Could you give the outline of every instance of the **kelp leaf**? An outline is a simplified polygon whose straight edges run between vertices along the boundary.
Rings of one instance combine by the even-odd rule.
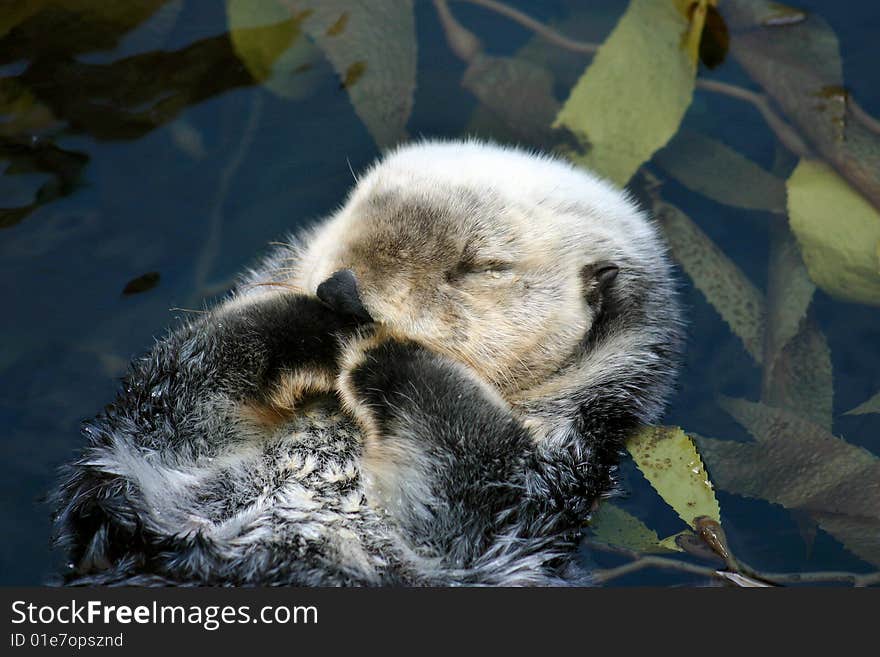
[[[762,362],[765,320],[763,295],[746,277],[738,267],[728,258],[694,222],[675,206],[658,200],[654,205],[654,214],[660,220],[673,257],[680,263],[695,285],[740,339],[748,352],[758,363]]]
[[[412,0],[378,0],[368,3],[355,0],[279,0],[293,16],[309,12],[301,27],[325,54],[333,66],[357,113],[379,146],[390,146],[406,138],[405,127],[411,113],[416,79],[416,39]]]
[[[678,545],[678,541],[681,537],[688,536],[696,538],[696,536],[689,530],[684,530],[680,532],[669,536],[660,540],[658,545],[665,550],[683,552],[685,551]]]
[[[830,431],[833,423],[833,376],[831,355],[827,340],[813,319],[807,317],[801,323],[798,333],[786,343],[783,349],[775,356],[771,367],[765,364],[762,391],[762,401],[772,406],[789,410]]]
[[[880,414],[880,391],[867,400],[844,414],[850,415],[854,415],[874,413]]]
[[[590,536],[593,541],[615,547],[623,548],[637,552],[662,552],[666,549],[660,546],[659,536],[640,520],[628,512],[613,504],[607,502],[600,505],[598,509],[592,516],[590,522]]]
[[[790,509],[804,511],[858,556],[874,563],[880,563],[880,480],[880,459],[869,452],[832,435],[821,427],[789,412],[742,400],[726,400],[722,405],[758,439],[758,443],[742,443],[695,437],[718,487],[742,495],[765,499]]]
[[[831,295],[844,299],[874,305],[880,305],[880,274],[877,269],[877,255],[875,246],[880,238],[880,213],[829,166],[817,160],[802,159],[787,182],[789,219],[791,227],[797,238],[812,280]]]
[[[816,513],[812,516],[819,526],[839,541],[851,552],[867,562],[880,566],[880,519],[876,518],[854,517],[845,515]]]
[[[720,142],[698,132],[683,130],[676,135],[671,142],[654,156],[654,162],[687,188],[725,205],[747,209],[784,213],[786,209],[786,194],[784,182],[744,156]]]
[[[831,356],[827,341],[815,321],[806,315],[816,288],[808,274],[795,239],[786,228],[777,227],[771,239],[767,302],[767,324],[765,336],[762,390],[762,401],[770,405],[792,410],[830,431],[833,420],[833,380]]]
[[[271,0],[255,3],[248,0],[227,0],[226,6],[230,38],[237,54],[254,78],[279,96],[295,99],[302,99],[310,93],[314,85],[314,79],[308,74],[314,63],[320,56],[317,50],[302,33],[302,23],[311,13],[307,10],[294,15],[278,0]]]
[[[682,45],[682,37],[689,28],[689,21],[667,0],[631,0],[630,5],[569,95],[557,117],[553,127],[566,127],[590,147],[585,155],[570,153],[572,160],[620,184],[626,184],[640,165],[646,161],[674,135],[692,99],[696,69],[696,62]]]
[[[752,78],[760,84],[777,105],[807,139],[812,147],[872,203],[875,209],[880,210],[880,135],[875,132],[852,110],[849,96],[843,85],[843,76],[838,39],[826,21],[816,14],[778,12],[775,20],[770,17],[773,3],[766,0],[725,0],[723,7],[725,15],[739,30],[731,42],[731,52]]]
[[[496,131],[502,136],[509,136],[509,140],[546,149],[567,138],[570,146],[579,147],[577,140],[559,130],[553,130],[550,126],[559,110],[560,105],[553,94],[554,79],[552,74],[542,66],[517,58],[499,57],[479,54],[469,63],[461,84],[481,102],[481,108],[496,120],[500,129]],[[482,128],[478,122],[475,127]]]
[[[28,0],[19,2],[5,2],[0,5],[0,39],[4,39],[0,51],[0,65],[29,57],[31,52],[46,50],[45,35],[52,34],[51,50],[56,56],[60,53],[70,55],[92,51],[113,50],[119,43],[121,38],[143,24],[171,0],[138,0],[134,2],[108,2],[104,0]]]
[[[694,527],[696,517],[705,516],[720,522],[720,509],[710,482],[694,444],[681,428],[673,427],[646,427],[629,439],[626,445],[636,464],[661,497],[677,512],[684,522]]]
[[[698,438],[698,443],[709,464],[717,485],[733,492],[764,498],[790,508],[799,508],[812,512],[841,513],[857,516],[880,517],[880,458],[860,447],[850,444],[797,414],[758,403],[735,399],[723,399],[720,404],[756,438],[756,443],[738,443]]]
[[[765,349],[765,359],[766,367],[772,367],[775,360],[785,346],[798,332],[807,312],[816,287],[810,278],[795,240],[791,234],[787,231],[777,231],[772,238],[768,280],[767,311],[767,325]]]

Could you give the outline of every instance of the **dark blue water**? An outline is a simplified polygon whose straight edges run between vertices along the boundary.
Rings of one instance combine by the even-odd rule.
[[[43,499],[59,467],[82,447],[78,424],[111,400],[128,359],[146,350],[182,313],[200,308],[266,248],[267,243],[319,219],[341,202],[356,172],[380,154],[377,145],[354,112],[345,89],[326,60],[313,61],[309,91],[301,100],[282,99],[252,81],[230,51],[224,3],[164,2],[158,13],[127,30],[95,27],[93,2],[55,31],[12,32],[0,41],[0,81],[7,96],[15,83],[29,86],[58,119],[50,125],[0,126],[5,145],[0,166],[25,159],[35,170],[25,175],[0,175],[0,207],[16,208],[30,203],[41,188],[38,207],[0,228],[0,292],[4,301],[0,331],[0,528],[0,584],[34,584],[46,581],[62,564],[50,547],[50,509]],[[681,385],[665,421],[703,435],[744,440],[746,433],[716,406],[718,394],[757,399],[762,375],[712,307],[682,274],[683,297],[688,310],[689,343]],[[880,309],[835,300],[819,291],[812,307],[831,348],[834,370],[835,434],[880,455],[880,415],[841,415],[880,390]],[[775,571],[844,570],[863,572],[872,568],[820,529],[809,541],[804,518],[776,504],[719,491],[724,524],[736,554],[758,568]],[[465,66],[448,48],[431,1],[415,1],[419,80],[407,129],[411,136],[456,137],[466,133],[479,102],[460,85]],[[839,37],[848,89],[868,112],[879,116],[880,8],[874,0],[842,2],[801,0],[798,6],[826,17]],[[769,238],[767,217],[716,204],[672,182],[665,189],[666,197],[687,212],[761,289],[765,287]],[[769,169],[774,164],[775,141],[756,111],[738,101],[698,91],[684,125],[710,132]],[[580,27],[580,37],[601,40],[627,5],[623,0],[592,2],[511,0],[510,4],[542,21],[563,24],[576,11],[594,18]],[[496,55],[512,55],[534,38],[529,30],[480,7],[453,1],[454,14]],[[627,495],[619,502],[663,536],[682,530],[682,524],[628,461],[622,467]],[[561,101],[589,58],[561,51],[556,91]],[[200,61],[219,63],[209,74],[188,78],[173,57],[197,47]],[[669,584],[697,581],[684,575],[643,572],[619,581],[631,584]],[[734,61],[727,61],[710,77],[754,87]],[[163,52],[168,58],[119,74],[121,60]],[[153,272],[142,292],[122,294],[128,282]],[[112,89],[154,89],[143,98],[115,96]],[[166,115],[154,110],[160,98],[170,98],[180,106]],[[618,563],[585,551],[586,563]]]

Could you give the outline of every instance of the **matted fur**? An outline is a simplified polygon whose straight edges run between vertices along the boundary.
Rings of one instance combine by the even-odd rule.
[[[624,193],[598,178],[547,156],[476,142],[423,142],[395,150],[362,176],[344,205],[314,229],[274,251],[212,311],[172,332],[134,364],[114,405],[83,429],[89,443],[56,490],[58,536],[73,564],[70,583],[191,584],[414,585],[460,584],[527,585],[582,581],[572,566],[580,528],[596,500],[609,490],[622,441],[638,423],[656,420],[670,391],[680,346],[680,320],[670,265],[655,226]],[[320,283],[343,268],[352,271],[371,324],[332,311],[314,297]],[[617,276],[599,276],[611,263]]]

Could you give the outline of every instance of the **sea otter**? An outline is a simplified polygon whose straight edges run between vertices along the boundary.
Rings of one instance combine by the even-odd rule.
[[[57,536],[70,556],[69,584],[547,585],[586,581],[574,562],[579,533],[595,502],[610,490],[623,439],[639,425],[657,419],[671,390],[681,345],[681,321],[672,269],[657,228],[624,192],[591,174],[552,157],[475,141],[429,141],[399,147],[361,176],[343,206],[307,233],[289,240],[243,276],[233,292],[209,312],[177,328],[132,365],[115,402],[83,428],[88,444],[55,491]]]

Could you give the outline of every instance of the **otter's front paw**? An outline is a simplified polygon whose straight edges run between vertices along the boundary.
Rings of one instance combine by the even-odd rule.
[[[349,342],[343,354],[341,371],[336,386],[344,406],[367,433],[374,436],[383,432],[395,409],[399,410],[399,402],[414,378],[424,375],[433,355],[419,343],[378,332],[359,337]]]

